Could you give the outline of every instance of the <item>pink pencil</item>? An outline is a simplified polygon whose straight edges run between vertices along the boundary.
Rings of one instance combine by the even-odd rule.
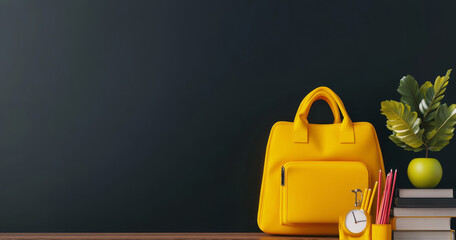
[[[385,185],[383,192],[382,200],[380,206],[379,213],[377,217],[377,224],[381,224],[381,217],[383,213],[383,208],[386,196],[386,189],[388,180],[390,176],[390,174],[387,174],[386,178]]]
[[[389,176],[388,180],[386,184],[385,195],[386,195],[385,200],[383,207],[382,217],[381,222],[383,224],[385,224],[385,218],[390,195],[391,186],[392,176],[393,178],[392,169],[389,174]]]
[[[378,218],[379,214],[379,206],[380,202],[381,186],[381,168],[379,171],[378,191],[377,198],[376,218]]]
[[[380,216],[382,211],[382,207],[384,199],[384,193],[385,193],[383,190],[383,196],[382,194],[381,199],[379,207],[377,216],[376,221],[377,224],[380,224]],[[386,174],[385,183],[386,181],[386,180],[388,177]]]
[[[385,192],[386,198],[383,207],[382,217],[381,220],[381,224],[385,224],[386,220],[387,206],[389,206],[389,200],[391,191],[392,175],[392,169],[391,169],[389,174],[389,178],[386,184],[386,194]]]
[[[378,224],[382,224],[382,219],[384,208],[384,202],[386,201],[387,189],[387,188],[389,177],[391,175],[387,174],[385,181],[383,192],[382,199],[380,206],[379,216],[378,220]]]
[[[387,214],[387,216],[388,218],[391,210],[391,206],[394,193],[395,186],[397,173],[397,169],[396,168],[394,175],[394,179],[392,184],[392,188],[389,204]],[[385,223],[388,224],[388,222]],[[389,221],[389,218],[388,219]]]

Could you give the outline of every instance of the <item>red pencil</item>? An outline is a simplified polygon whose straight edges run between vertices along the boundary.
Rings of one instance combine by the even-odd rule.
[[[391,209],[392,201],[394,193],[395,186],[397,173],[397,169],[396,168],[394,175],[394,180],[393,180],[391,193],[387,214],[388,219],[389,221],[389,216]],[[388,221],[385,223],[388,224]]]
[[[384,206],[386,199],[387,192],[387,188],[389,177],[389,175],[390,177],[389,172],[386,177],[383,191],[382,200],[380,206],[379,218],[378,222],[380,222],[377,224],[382,224],[382,219],[384,210]]]
[[[386,194],[385,192],[386,198],[383,206],[383,210],[381,218],[381,224],[385,224],[386,220],[387,207],[389,206],[389,202],[391,187],[392,177],[392,169],[391,169],[389,174],[389,178],[386,184]]]
[[[382,224],[381,222],[383,213],[384,205],[384,203],[386,199],[386,195],[387,191],[386,190],[388,189],[386,189],[389,177],[390,177],[390,174],[387,174],[386,178],[385,185],[383,192],[382,200],[380,205],[379,214],[377,217],[377,224]]]
[[[382,211],[381,211],[384,198],[384,190],[383,192],[383,196],[382,194],[381,199],[379,207],[377,216],[376,221],[377,224],[380,224],[380,216]],[[388,177],[386,174],[385,183],[386,181],[386,180]]]

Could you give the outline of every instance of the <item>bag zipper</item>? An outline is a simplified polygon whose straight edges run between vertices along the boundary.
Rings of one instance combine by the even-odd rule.
[[[284,186],[285,176],[285,170],[284,166],[282,166],[281,171],[281,186]]]

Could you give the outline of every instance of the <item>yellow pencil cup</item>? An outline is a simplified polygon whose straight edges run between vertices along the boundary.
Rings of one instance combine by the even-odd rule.
[[[372,224],[372,240],[391,240],[392,238],[392,233],[391,224]]]

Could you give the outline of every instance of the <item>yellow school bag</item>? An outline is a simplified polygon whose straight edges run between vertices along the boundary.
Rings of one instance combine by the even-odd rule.
[[[333,91],[326,87],[319,87],[307,95],[300,105],[293,122],[286,122],[282,121],[275,123],[271,130],[266,151],[258,214],[258,225],[262,231],[271,234],[300,235],[338,235],[338,217],[344,215],[354,207],[354,195],[350,190],[371,188],[378,178],[380,168],[384,174],[382,155],[374,127],[369,122],[352,122],[341,100]],[[334,115],[334,124],[311,124],[306,120],[311,106],[314,102],[321,99],[328,103]],[[342,112],[343,120],[341,120],[340,112]]]

